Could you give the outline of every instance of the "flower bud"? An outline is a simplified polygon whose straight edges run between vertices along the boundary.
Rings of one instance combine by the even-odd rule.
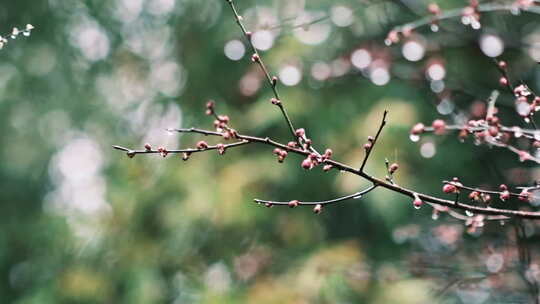
[[[313,164],[312,160],[308,157],[309,158],[304,159],[301,165],[302,167],[303,168],[307,170],[312,169],[314,165]]]
[[[324,166],[323,167],[323,171],[327,172],[331,170],[333,167],[333,166],[328,164]]]
[[[260,62],[260,58],[258,54],[256,54],[256,53],[252,55],[251,59],[252,61],[257,63]]]
[[[317,214],[321,213],[322,209],[322,205],[320,204],[316,204],[314,208],[313,207],[313,211],[316,215]]]
[[[389,173],[392,174],[398,170],[399,166],[397,163],[392,163],[389,167]]]
[[[455,185],[451,184],[445,184],[442,189],[444,193],[456,193],[457,191],[457,187]]]
[[[502,86],[507,86],[508,84],[509,83],[507,78],[505,77],[501,77],[499,80],[499,84]]]
[[[271,98],[270,101],[273,105],[278,105],[282,102],[280,100],[275,98]]]
[[[434,128],[434,132],[436,135],[440,135],[443,134],[446,128],[446,124],[443,120],[439,119],[433,121],[432,126]]]
[[[289,202],[288,205],[291,208],[297,207],[299,205],[299,201],[297,200],[293,200]]]
[[[220,143],[219,142],[216,146],[217,149],[219,154],[221,155],[225,154],[225,149],[226,149],[224,144]]]
[[[151,145],[148,143],[147,142],[144,146],[146,151],[151,151],[152,149]]]
[[[414,125],[410,132],[411,134],[418,135],[424,132],[425,127],[424,124],[420,123],[418,123]]]
[[[305,134],[305,129],[301,128],[300,128],[295,131],[295,135],[298,137],[303,137]]]
[[[204,141],[198,141],[196,145],[197,149],[201,150],[206,149],[208,148],[208,144]]]

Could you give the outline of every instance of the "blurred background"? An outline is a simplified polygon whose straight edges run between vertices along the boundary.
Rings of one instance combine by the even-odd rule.
[[[380,189],[363,198],[330,206],[317,216],[308,208],[266,208],[252,203],[253,198],[280,200],[322,200],[353,193],[367,184],[353,175],[302,169],[300,156],[290,155],[284,164],[278,164],[270,147],[254,145],[228,151],[224,157],[212,152],[193,155],[187,163],[177,156],[139,155],[132,159],[110,147],[116,144],[140,149],[144,143],[171,148],[194,146],[201,136],[170,134],[164,129],[195,126],[212,129],[212,119],[204,115],[206,100],[216,99],[218,113],[231,116],[231,125],[243,133],[289,141],[289,133],[278,111],[267,102],[271,95],[224,0],[137,0],[39,1],[4,1],[0,6],[0,34],[9,40],[0,53],[0,197],[2,208],[0,223],[0,303],[529,303],[540,278],[537,223],[490,223],[469,234],[463,222],[445,216],[433,217],[431,208],[414,209],[409,198]],[[409,139],[409,130],[417,121],[429,124],[437,117],[453,123],[484,115],[486,100],[499,83],[493,56],[508,60],[511,77],[540,91],[540,27],[538,15],[516,10],[483,14],[479,30],[463,25],[460,17],[422,28],[397,45],[385,46],[385,36],[393,27],[428,15],[426,1],[312,0],[237,0],[238,9],[272,73],[281,77],[280,92],[296,126],[305,128],[318,149],[332,147],[336,159],[355,166],[361,163],[366,137],[375,133],[384,108],[390,111],[388,124],[367,168],[371,174],[385,176],[384,159],[401,164],[395,179],[402,185],[441,197],[441,181],[456,176],[469,185],[495,188],[498,184],[523,185],[540,178],[540,170],[528,163],[522,163],[509,151],[459,141],[453,134]],[[515,113],[512,95],[504,92],[497,102],[507,125],[526,126]],[[28,23],[35,27],[29,37],[8,38],[14,25],[22,29]],[[443,10],[466,6],[466,1],[436,1]],[[518,248],[530,248],[530,266],[520,262]],[[515,209],[518,202],[508,202],[504,207]]]

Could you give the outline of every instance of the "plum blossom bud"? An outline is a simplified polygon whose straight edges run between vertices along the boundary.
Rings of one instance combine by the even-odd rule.
[[[228,124],[230,120],[228,116],[226,115],[220,115],[219,114],[218,119],[221,123]]]
[[[497,136],[499,132],[499,128],[494,126],[492,126],[488,129],[488,133],[493,137],[496,137]]]
[[[438,135],[440,135],[444,133],[446,128],[446,124],[443,120],[439,119],[433,121],[432,126],[434,129],[434,133]]]
[[[323,166],[323,171],[327,172],[331,170],[333,167],[333,166],[328,164]]]
[[[385,41],[386,44],[389,45],[400,42],[399,41],[399,35],[397,31],[395,30],[391,30],[388,34]]]
[[[287,143],[287,146],[290,148],[295,148],[297,147],[297,143],[293,141],[291,141]]]
[[[249,38],[251,38],[252,34],[252,32],[250,31],[248,31],[244,34]]]
[[[501,86],[507,86],[508,84],[509,83],[507,78],[505,77],[501,77],[499,80],[500,87]]]
[[[208,148],[208,144],[204,141],[198,141],[196,145],[197,149],[201,150],[206,149]]]
[[[225,149],[226,151],[225,145],[221,143],[218,143],[216,146],[218,153],[221,155],[225,154]]]
[[[305,134],[305,130],[304,128],[300,128],[295,131],[295,135],[298,137],[303,137]]]
[[[169,152],[163,147],[160,147],[156,150],[161,154],[162,157],[166,157],[167,156]]]
[[[278,81],[278,77],[274,76],[271,78],[272,84],[274,86],[276,86]]]
[[[326,149],[324,155],[323,153],[323,157],[327,159],[331,157],[333,153],[334,152],[330,149]]]
[[[456,186],[452,184],[445,184],[442,189],[444,193],[456,193],[458,191]]]
[[[299,205],[299,201],[297,200],[293,200],[289,202],[288,205],[291,208],[297,207]]]
[[[271,98],[270,101],[273,105],[279,105],[281,102],[279,99],[275,98]]]
[[[418,124],[414,125],[410,132],[411,134],[418,135],[424,132],[425,127],[424,124],[420,123],[416,123]]]
[[[423,202],[419,197],[415,197],[415,199],[413,201],[413,207],[416,209],[420,209],[422,207],[423,203]]]
[[[307,170],[313,169],[314,165],[311,159],[308,157],[309,158],[304,159],[302,163],[301,164],[302,168],[306,169]]]
[[[367,140],[369,141],[367,142],[373,143],[374,141],[374,137],[372,136],[368,136]]]
[[[480,193],[477,191],[472,191],[469,195],[469,199],[470,199],[474,201],[478,201],[480,197]]]
[[[507,64],[506,61],[502,61],[502,60],[498,62],[498,67],[501,69],[505,70],[507,68]]]
[[[313,212],[316,214],[320,214],[322,210],[322,205],[320,204],[316,204],[314,208],[313,207]]]
[[[367,143],[363,145],[363,147],[366,151],[366,152],[370,150],[372,147],[373,146],[369,143]]]
[[[258,54],[253,54],[251,58],[252,61],[257,63],[260,62],[260,58]]]
[[[265,206],[268,208],[270,208],[274,205],[273,204],[268,202],[266,204],[265,202]]]
[[[390,174],[392,174],[398,170],[399,166],[397,163],[393,163],[389,166],[389,170],[388,168]]]
[[[312,141],[311,139],[307,139],[303,142],[305,143],[304,146],[305,149],[309,149],[311,147]]]
[[[151,145],[149,143],[145,143],[144,147],[146,151],[151,151],[152,149]]]
[[[280,154],[281,150],[282,149],[276,148],[273,150],[273,154],[278,155]]]

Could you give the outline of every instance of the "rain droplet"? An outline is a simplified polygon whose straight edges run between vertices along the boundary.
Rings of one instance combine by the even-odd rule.
[[[430,29],[434,32],[438,32],[439,28],[440,27],[436,24],[431,24]]]
[[[420,136],[416,134],[410,134],[410,136],[409,137],[412,142],[418,142],[420,138]]]
[[[471,211],[467,210],[466,209],[465,214],[469,217],[475,216],[474,215]]]

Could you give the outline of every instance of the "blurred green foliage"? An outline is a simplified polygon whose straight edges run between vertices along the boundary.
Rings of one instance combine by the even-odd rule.
[[[463,236],[444,248],[434,237],[422,239],[440,226],[462,225],[445,217],[433,223],[429,210],[414,210],[407,198],[380,189],[363,198],[327,208],[317,217],[308,209],[265,208],[252,204],[252,198],[318,200],[355,192],[366,183],[353,176],[300,169],[301,158],[291,154],[283,164],[278,164],[267,146],[252,146],[231,150],[223,156],[202,152],[183,163],[179,157],[138,156],[131,160],[111,148],[114,143],[139,148],[144,142],[171,147],[193,145],[199,137],[170,135],[163,131],[169,127],[212,127],[212,120],[203,115],[206,99],[216,99],[218,112],[230,115],[232,125],[243,133],[289,141],[287,128],[278,112],[269,105],[270,90],[263,86],[248,96],[240,89],[244,77],[259,77],[247,54],[237,63],[223,54],[226,42],[242,38],[224,0],[141,0],[37,1],[4,1],[0,6],[0,28],[4,34],[29,22],[36,27],[31,36],[11,40],[0,53],[1,200],[3,213],[0,223],[0,303],[423,303],[464,301],[455,289],[437,298],[439,288],[431,278],[450,283],[461,268],[450,260],[466,261],[462,275],[484,267],[480,253],[487,245],[506,242],[505,228],[489,223],[484,236]],[[408,62],[401,55],[399,46],[386,48],[382,42],[389,28],[424,16],[426,3],[418,1],[237,1],[250,29],[266,17],[277,25],[274,47],[262,53],[270,69],[276,72],[286,64],[299,65],[303,79],[298,85],[279,89],[296,126],[305,127],[317,147],[334,149],[335,158],[354,165],[362,161],[364,140],[375,131],[383,110],[390,109],[389,124],[368,166],[372,174],[384,175],[384,158],[401,163],[397,178],[399,184],[439,195],[440,181],[456,175],[472,185],[528,182],[538,173],[508,152],[456,141],[455,137],[424,137],[419,144],[408,140],[409,128],[418,121],[428,122],[439,116],[433,102],[438,99],[423,76],[424,63],[430,58],[443,58],[456,110],[467,112],[474,100],[485,100],[497,84],[498,75],[490,59],[481,53],[477,41],[482,33],[498,33],[508,46],[504,54],[516,76],[539,90],[540,74],[523,47],[524,36],[538,29],[538,16],[493,13],[485,17],[480,32],[462,28],[457,20],[450,21],[437,33],[421,30],[428,44],[426,57],[420,62]],[[386,86],[377,86],[353,67],[341,76],[318,81],[309,74],[313,64],[347,57],[358,47],[372,47],[392,63],[392,78]],[[314,25],[330,32],[321,44],[306,45],[297,38],[306,27],[293,28],[296,16],[310,11],[326,17],[339,5],[353,9],[353,23],[339,28],[327,17]],[[494,300],[510,289],[515,300],[526,297],[525,284],[512,276],[507,290],[489,289]],[[437,154],[431,159],[422,158],[418,150],[424,142],[434,142]],[[414,241],[398,242],[395,235],[406,226]],[[462,7],[462,1],[438,1],[442,8]],[[509,95],[501,99],[501,109],[511,109],[513,102]],[[427,269],[413,271],[427,262]]]

